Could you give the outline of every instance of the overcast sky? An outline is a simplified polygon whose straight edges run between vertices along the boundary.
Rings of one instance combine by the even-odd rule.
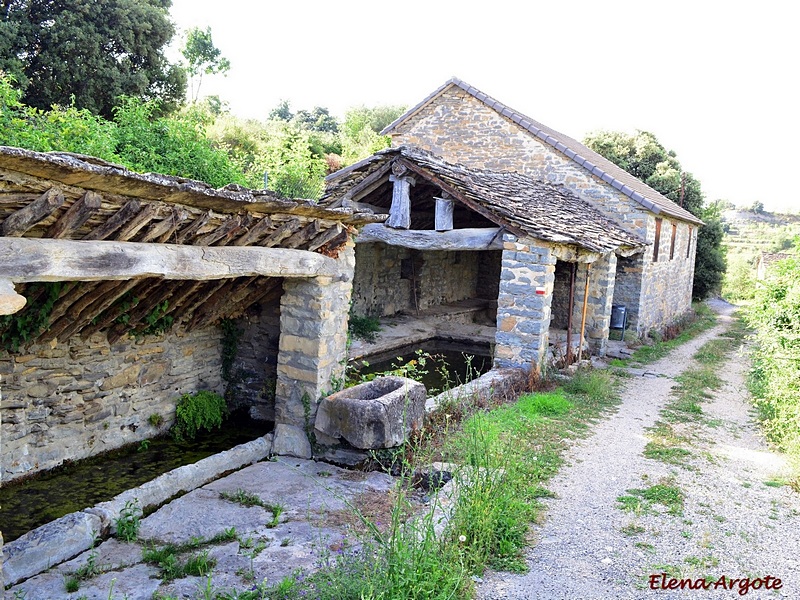
[[[414,105],[454,75],[528,116],[577,139],[594,130],[652,131],[701,182],[708,199],[724,198],[743,206],[760,199],[769,209],[800,210],[796,145],[800,137],[800,33],[800,4],[790,0],[749,2],[734,0],[536,1],[408,0],[396,2],[349,0],[329,1],[173,0],[172,17],[179,29],[211,26],[214,43],[233,64],[227,77],[206,78],[200,95],[218,94],[238,116],[262,119],[282,99],[290,100],[293,110],[325,106],[339,118],[352,106],[387,104]]]

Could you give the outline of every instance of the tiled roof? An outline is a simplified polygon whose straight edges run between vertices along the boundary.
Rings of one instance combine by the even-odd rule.
[[[418,104],[410,109],[383,130],[380,134],[389,135],[400,125],[451,86],[457,86],[503,116],[509,119],[574,162],[655,214],[663,214],[696,224],[702,224],[701,220],[640,180],[576,140],[542,124],[507,106],[459,79],[454,77],[440,87]]]
[[[517,173],[473,169],[449,163],[427,151],[411,146],[401,146],[383,150],[368,158],[329,176],[326,191],[320,202],[323,206],[336,205],[348,191],[389,162],[400,160],[419,175],[453,193],[456,198],[486,218],[512,232],[555,243],[578,246],[592,252],[606,253],[615,250],[644,248],[647,243],[604,216],[599,211],[564,187],[542,182]]]

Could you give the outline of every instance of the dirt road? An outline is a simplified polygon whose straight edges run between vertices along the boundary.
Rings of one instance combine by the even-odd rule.
[[[562,599],[715,598],[761,597],[800,598],[800,496],[781,482],[788,470],[783,458],[768,449],[754,422],[745,386],[747,359],[740,351],[732,353],[718,372],[725,384],[703,407],[693,422],[680,425],[679,433],[689,438],[688,453],[672,464],[643,456],[649,433],[669,399],[676,377],[693,365],[692,355],[706,342],[724,333],[730,325],[733,307],[720,302],[713,307],[721,314],[716,326],[641,372],[627,381],[618,412],[596,426],[592,434],[572,449],[567,464],[549,486],[557,495],[549,504],[542,526],[536,526],[535,543],[528,555],[528,574],[489,573],[479,585],[479,599]],[[671,512],[664,505],[643,500],[631,510],[625,510],[617,498],[631,495],[628,490],[658,486],[682,492],[684,506]],[[670,586],[670,579],[705,579],[709,589],[650,589]]]

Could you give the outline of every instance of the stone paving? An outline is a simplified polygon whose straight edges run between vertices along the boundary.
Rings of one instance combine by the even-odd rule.
[[[234,528],[238,538],[234,541],[204,546],[185,555],[208,550],[208,556],[217,560],[212,572],[213,588],[230,592],[250,589],[258,582],[276,583],[296,570],[313,568],[328,553],[340,549],[350,530],[348,523],[353,521],[350,506],[366,496],[374,503],[385,495],[388,506],[393,483],[391,476],[378,472],[347,471],[325,463],[299,459],[279,458],[249,466],[197,489],[165,505],[140,521],[139,542],[127,543],[112,539],[102,542],[98,547],[7,590],[4,598],[34,600],[73,599],[106,599],[150,600],[155,592],[179,598],[196,598],[207,584],[207,578],[193,576],[162,583],[158,566],[142,563],[142,550],[148,544],[184,544],[201,537],[207,539]],[[260,506],[246,506],[221,498],[220,492],[235,493],[239,490],[257,495],[265,504],[280,504],[284,510],[273,527],[273,512]],[[92,554],[101,574],[81,582],[77,592],[67,593],[64,585],[71,574],[89,561]],[[263,545],[263,550],[255,554],[253,550]]]

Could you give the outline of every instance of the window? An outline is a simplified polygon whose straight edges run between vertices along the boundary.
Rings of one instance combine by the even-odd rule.
[[[671,241],[670,252],[670,260],[673,260],[674,256],[674,252],[676,243],[677,229],[677,224],[673,222],[672,227]]]
[[[693,234],[693,230],[692,226],[688,226],[687,245],[686,256],[687,260],[690,257],[692,241]]]
[[[653,255],[653,262],[658,262],[660,242],[661,235],[662,219],[660,218],[656,218],[655,223],[655,233]]]

